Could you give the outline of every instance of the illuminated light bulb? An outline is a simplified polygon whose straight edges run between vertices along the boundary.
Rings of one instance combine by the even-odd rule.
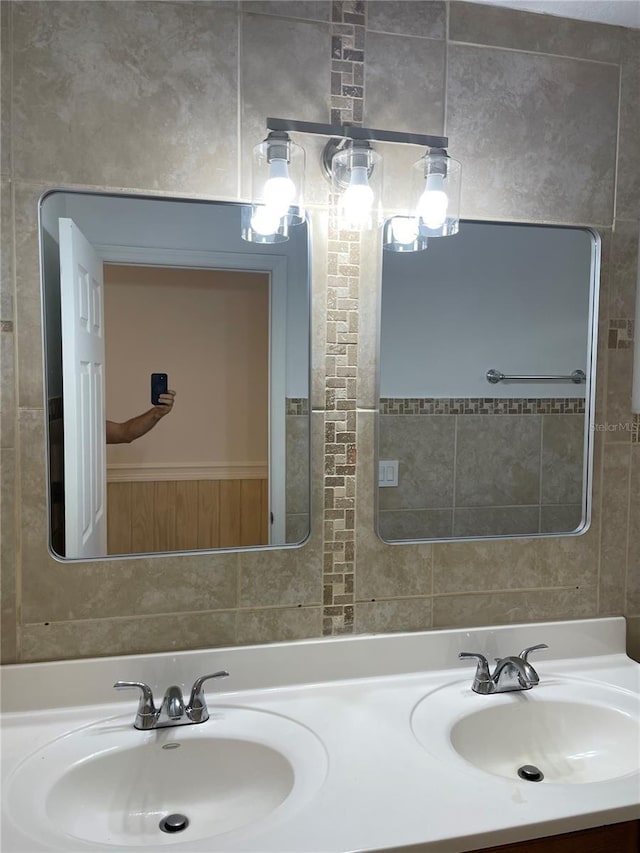
[[[392,219],[392,233],[394,241],[400,244],[407,245],[414,243],[418,236],[418,224],[416,219],[412,217],[399,217],[397,216]]]
[[[263,194],[265,207],[269,208],[273,213],[278,215],[278,219],[286,214],[296,194],[295,184],[289,177],[287,160],[281,159],[272,159],[269,165],[269,177],[265,183]]]
[[[361,227],[366,227],[374,200],[374,193],[368,182],[368,171],[367,166],[353,166],[351,171],[350,182],[342,197],[341,202],[342,215],[348,226],[357,229]]]
[[[446,193],[443,189],[444,181],[444,176],[440,174],[431,174],[427,176],[425,189],[418,202],[417,213],[424,223],[429,229],[437,229],[442,227],[446,221],[447,210],[448,206],[448,197]]]
[[[278,231],[280,224],[281,216],[271,208],[266,206],[258,206],[255,210],[251,218],[251,227],[258,235],[265,236],[274,234]]]

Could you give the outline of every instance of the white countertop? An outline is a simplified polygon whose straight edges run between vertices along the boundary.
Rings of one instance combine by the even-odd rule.
[[[313,798],[283,820],[263,820],[223,835],[198,841],[177,840],[159,845],[157,850],[272,853],[342,853],[365,850],[397,850],[455,853],[640,818],[640,773],[602,782],[569,785],[534,784],[489,774],[467,763],[451,749],[451,760],[444,760],[418,742],[410,724],[413,710],[425,696],[443,685],[456,683],[477,707],[488,705],[495,697],[472,694],[470,688],[475,666],[457,660],[458,651],[480,651],[489,658],[517,653],[525,646],[546,642],[550,648],[531,657],[542,681],[530,694],[560,680],[566,685],[600,684],[627,692],[640,703],[640,666],[624,655],[625,622],[619,618],[394,635],[359,636],[250,647],[10,666],[2,669],[2,742],[4,791],[10,786],[12,773],[24,757],[74,729],[116,717],[118,722],[134,722],[136,695],[117,693],[111,687],[115,680],[144,680],[160,695],[169,684],[178,683],[187,690],[196,676],[224,668],[231,676],[206,691],[212,718],[200,728],[215,726],[216,716],[237,707],[280,715],[309,729],[321,742],[328,756],[326,778]],[[2,852],[13,853],[50,849],[65,850],[110,849],[78,841],[30,837],[4,813],[2,824]]]

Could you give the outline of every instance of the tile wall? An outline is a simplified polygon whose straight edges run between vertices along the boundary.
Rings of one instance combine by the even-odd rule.
[[[379,432],[379,453],[382,460],[398,460],[398,486],[378,488],[379,534],[386,541],[414,539],[546,533],[576,530],[581,525],[585,398],[527,399],[491,398],[443,399],[384,399],[380,399]]]
[[[0,306],[2,361],[2,656],[8,662],[274,641],[352,631],[394,631],[626,613],[633,647],[640,650],[640,445],[630,408],[631,363],[640,199],[640,32],[458,2],[306,0],[302,2],[3,2],[2,7],[2,286]],[[376,350],[379,292],[376,240],[329,231],[326,210],[328,190],[319,166],[320,140],[306,139],[313,238],[312,535],[303,547],[292,550],[61,564],[46,549],[45,458],[36,200],[48,187],[88,187],[235,200],[247,198],[250,148],[263,137],[266,115],[325,122],[338,117],[372,126],[449,135],[451,152],[464,163],[463,210],[464,217],[592,225],[604,236],[594,516],[590,532],[577,538],[429,545],[384,545],[374,533],[374,451]],[[418,152],[390,146],[385,156],[389,204],[402,192],[404,170]]]

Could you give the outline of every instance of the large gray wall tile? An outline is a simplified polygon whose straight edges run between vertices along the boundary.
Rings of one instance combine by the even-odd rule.
[[[584,433],[584,415],[544,415],[542,421],[541,501],[544,504],[579,504],[582,500],[583,477]]]
[[[322,614],[321,607],[310,607],[278,608],[253,610],[239,610],[237,617],[237,634],[236,643],[241,644],[249,644],[291,641],[319,636],[322,631]]]
[[[640,232],[640,221],[627,221],[618,219],[611,236],[608,301],[608,316],[613,319],[633,319],[635,312],[636,287],[637,277],[638,247]],[[638,91],[638,99],[640,102],[640,85]],[[640,140],[640,125],[637,133]],[[640,141],[638,147],[640,155]]]
[[[0,578],[0,663],[15,663],[17,658],[16,562],[15,521],[15,494],[16,454],[14,449],[0,448],[0,563],[2,567]]]
[[[431,628],[431,600],[427,598],[416,598],[412,599],[400,599],[370,602],[357,602],[355,606],[355,633],[381,633],[415,631],[423,631]]]
[[[456,41],[573,57],[614,62],[619,58],[625,31],[618,27],[507,8],[466,2],[450,2],[449,39]]]
[[[12,42],[11,3],[3,2],[0,6],[0,133],[3,142],[0,148],[0,174],[9,176],[12,168],[11,121],[11,106],[12,100],[11,96],[12,82]]]
[[[580,589],[528,590],[524,592],[507,592],[478,595],[453,595],[433,598],[433,625],[438,628],[457,627],[466,627],[541,621],[545,620],[590,618],[596,616],[596,590],[592,587]]]
[[[379,421],[379,439],[378,458],[385,460],[399,460],[398,486],[379,489],[380,509],[412,509],[445,508],[453,506],[454,438],[455,416],[382,415]]]
[[[142,1],[134,3],[75,3],[19,2],[14,5],[14,172],[22,179],[146,188],[234,197],[237,191],[237,17],[233,3],[159,3]]]
[[[13,330],[4,329],[0,331],[0,448],[14,448],[16,443],[15,438],[15,420],[16,416],[15,397],[15,360],[14,356],[15,342],[15,335]]]
[[[465,542],[434,545],[434,594],[535,587],[542,586],[537,557],[537,542],[524,541]]]
[[[629,512],[631,521],[629,532],[626,602],[626,612],[640,616],[640,524],[638,520],[640,516],[640,444],[634,444],[631,449],[630,502]]]
[[[615,165],[619,66],[512,51],[453,44],[449,46],[447,104],[447,129],[451,154],[464,163],[462,212],[465,217],[523,219],[609,224],[612,220]]]
[[[632,415],[631,408],[631,396],[633,373],[633,352],[631,348],[625,349],[609,349],[606,356],[606,415],[604,435],[607,444],[616,443],[630,443]]]
[[[365,125],[407,132],[439,134],[443,125],[445,45],[443,41],[369,32],[367,36],[365,84]],[[388,153],[389,147],[385,147],[384,153]]]
[[[445,3],[438,0],[376,0],[366,4],[367,18],[367,26],[369,30],[439,39],[445,38],[446,16]]]
[[[608,445],[604,448],[601,565],[599,599],[599,615],[620,615],[624,612],[625,584],[627,565],[627,538],[630,486],[631,445]]]
[[[12,184],[8,178],[3,177],[0,181],[0,231],[2,238],[0,245],[0,320],[14,320],[14,313],[13,252],[14,248],[13,235],[13,215]]]
[[[576,530],[582,522],[583,512],[583,508],[581,504],[564,504],[560,505],[549,505],[541,507],[540,533],[561,533]]]
[[[374,507],[374,479],[372,475],[376,458],[374,450],[375,413],[359,411],[357,421],[358,471],[356,486],[356,570],[355,585],[356,600],[366,600],[407,596],[426,596],[430,594],[432,577],[431,565],[432,547],[428,544],[422,544],[390,547],[382,542],[375,532]]]
[[[310,509],[310,490],[308,461],[310,456],[310,422],[308,416],[300,415],[287,415],[286,420],[286,510],[287,514],[308,514]]]
[[[503,506],[501,507],[473,507],[469,508],[459,507],[455,508],[453,534],[457,537],[517,535],[535,534],[539,532],[539,506]]]
[[[541,416],[535,415],[522,416],[512,415],[500,416],[482,415],[458,416],[456,456],[456,508],[468,506],[493,506],[530,505],[539,503],[540,443]]]
[[[272,15],[306,19],[311,20],[329,21],[330,15],[330,3],[326,0],[297,0],[293,2],[289,0],[242,0],[241,7],[242,11],[268,15]]]
[[[240,70],[242,82],[241,116],[242,134],[241,146],[242,194],[248,198],[251,193],[251,164],[253,147],[263,141],[267,133],[265,121],[267,117],[290,118],[307,121],[328,122],[330,117],[330,26],[324,23],[280,18],[273,16],[246,14],[242,16],[242,41]],[[320,155],[326,140],[307,136],[301,141],[307,155],[306,186],[306,202],[325,203],[328,198],[329,185],[321,172]]]
[[[232,611],[183,614],[161,614],[143,618],[94,619],[46,624],[27,624],[23,627],[21,662],[130,654],[142,654],[161,650],[174,651],[232,645],[235,641],[236,614]]]
[[[622,59],[620,119],[618,160],[618,180],[616,202],[616,217],[640,220],[640,170],[638,166],[640,151],[640,69],[640,30],[625,30],[625,41]]]
[[[318,549],[303,545],[306,559],[301,559],[298,550],[278,552],[275,560],[273,552],[261,550],[241,553],[241,570],[240,607],[255,608],[263,606],[320,604],[322,600],[321,577],[321,555]]]
[[[447,509],[415,510],[401,509],[399,510],[380,510],[378,517],[378,533],[382,539],[389,542],[407,540],[434,539],[450,538],[453,532],[453,509]]]
[[[369,32],[367,36],[365,75],[365,126],[436,135],[443,134],[444,116],[445,41]],[[415,146],[386,145],[379,149],[383,155],[385,209],[390,210],[402,210],[412,191],[412,167],[425,151]]]

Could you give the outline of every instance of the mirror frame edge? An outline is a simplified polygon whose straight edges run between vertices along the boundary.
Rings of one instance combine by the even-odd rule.
[[[42,191],[37,202],[38,258],[38,274],[40,295],[41,345],[41,366],[43,382],[44,445],[45,479],[45,502],[47,529],[47,552],[54,561],[63,565],[127,561],[141,559],[207,556],[301,549],[310,542],[313,532],[312,433],[312,328],[313,306],[312,225],[308,212],[305,217],[307,232],[307,308],[306,312],[309,330],[306,347],[308,362],[307,378],[308,388],[308,411],[306,416],[309,436],[306,467],[308,479],[308,509],[309,521],[305,537],[300,541],[288,543],[209,549],[180,550],[156,552],[138,552],[130,554],[107,554],[90,558],[61,556],[53,549],[51,514],[52,507],[50,445],[50,420],[48,414],[47,333],[45,291],[43,228],[43,205],[47,198],[58,193],[73,195],[98,196],[139,201],[162,201],[220,205],[226,205],[238,208],[246,207],[247,203],[239,200],[225,200],[168,195],[163,193],[154,194],[106,189],[93,189],[58,186],[52,186]]]
[[[523,226],[527,227],[552,228],[563,230],[580,230],[591,237],[591,258],[589,308],[589,321],[587,329],[587,345],[588,359],[586,367],[589,394],[585,396],[585,409],[582,498],[582,517],[580,526],[572,531],[499,535],[387,540],[380,534],[378,467],[379,455],[381,356],[382,302],[382,264],[385,250],[380,246],[380,272],[376,350],[377,359],[375,424],[374,429],[373,489],[374,495],[374,531],[381,544],[390,546],[465,543],[470,542],[489,542],[509,540],[543,539],[581,536],[587,533],[591,527],[594,483],[593,462],[595,446],[595,432],[596,396],[596,383],[601,273],[601,259],[602,238],[597,228],[589,225],[516,221],[461,218],[461,223]]]

